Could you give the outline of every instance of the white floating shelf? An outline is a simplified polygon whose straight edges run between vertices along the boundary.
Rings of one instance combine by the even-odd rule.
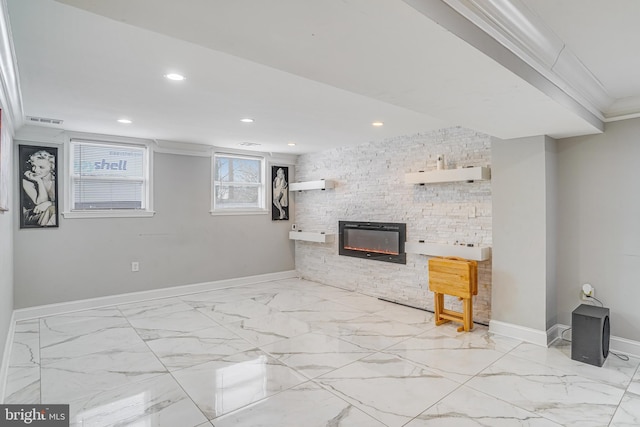
[[[302,182],[290,183],[289,187],[291,191],[317,190],[321,190],[330,189],[334,188],[334,182],[330,180],[326,180],[322,179],[324,180]]]
[[[405,174],[405,182],[409,184],[415,184],[438,183],[462,181],[491,180],[491,169],[487,167],[472,167],[470,168],[447,169]]]
[[[470,247],[459,245],[452,245],[431,243],[413,242],[405,242],[405,252],[414,254],[418,254],[432,256],[448,256],[459,257],[471,260],[482,261],[489,260],[491,257],[491,247],[477,247],[479,246]]]
[[[328,234],[321,232],[316,232],[294,231],[289,231],[289,239],[292,240],[308,241],[311,242],[326,243],[333,242],[335,234]]]

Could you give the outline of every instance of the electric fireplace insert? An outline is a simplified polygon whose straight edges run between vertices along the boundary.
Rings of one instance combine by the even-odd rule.
[[[406,238],[406,224],[402,223],[390,223],[347,221],[339,221],[339,254],[342,255],[395,263],[406,264],[406,254],[404,249]]]

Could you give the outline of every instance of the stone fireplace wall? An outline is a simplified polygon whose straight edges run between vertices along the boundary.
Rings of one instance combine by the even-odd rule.
[[[389,222],[403,222],[407,224],[407,240],[449,244],[460,242],[492,246],[491,182],[487,181],[429,184],[422,186],[404,183],[404,173],[436,169],[436,156],[444,153],[447,169],[468,166],[490,166],[491,160],[490,136],[457,127],[426,133],[389,139],[382,142],[341,148],[300,156],[296,165],[296,181],[335,180],[335,188],[323,191],[313,190],[293,193],[296,225],[303,231],[321,231],[338,234],[338,220]],[[433,310],[433,295],[428,289],[428,256],[407,253],[407,265],[387,263],[338,255],[338,235],[332,243],[318,243],[295,241],[296,269],[303,278],[422,308]],[[474,301],[474,320],[487,324],[491,314],[491,261],[479,262],[479,292]],[[449,298],[447,305],[459,310],[459,302]]]

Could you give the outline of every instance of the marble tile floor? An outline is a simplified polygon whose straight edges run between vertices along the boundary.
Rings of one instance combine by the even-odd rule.
[[[432,314],[329,286],[298,279],[288,279],[21,321],[16,324],[4,403],[70,403],[71,426],[255,427],[348,426],[376,427],[473,426],[595,426],[640,426],[640,359],[624,361],[610,355],[602,369],[570,360],[570,347],[564,342],[545,348],[490,334],[486,327],[476,325],[471,333],[458,333],[455,325],[434,326]]]

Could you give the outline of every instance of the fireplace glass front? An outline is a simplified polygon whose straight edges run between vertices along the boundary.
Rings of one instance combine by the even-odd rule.
[[[406,264],[406,255],[404,251],[404,245],[406,238],[406,225],[398,223],[383,223],[348,221],[339,221],[339,240],[340,238],[339,254],[341,255],[357,257],[389,262]]]

